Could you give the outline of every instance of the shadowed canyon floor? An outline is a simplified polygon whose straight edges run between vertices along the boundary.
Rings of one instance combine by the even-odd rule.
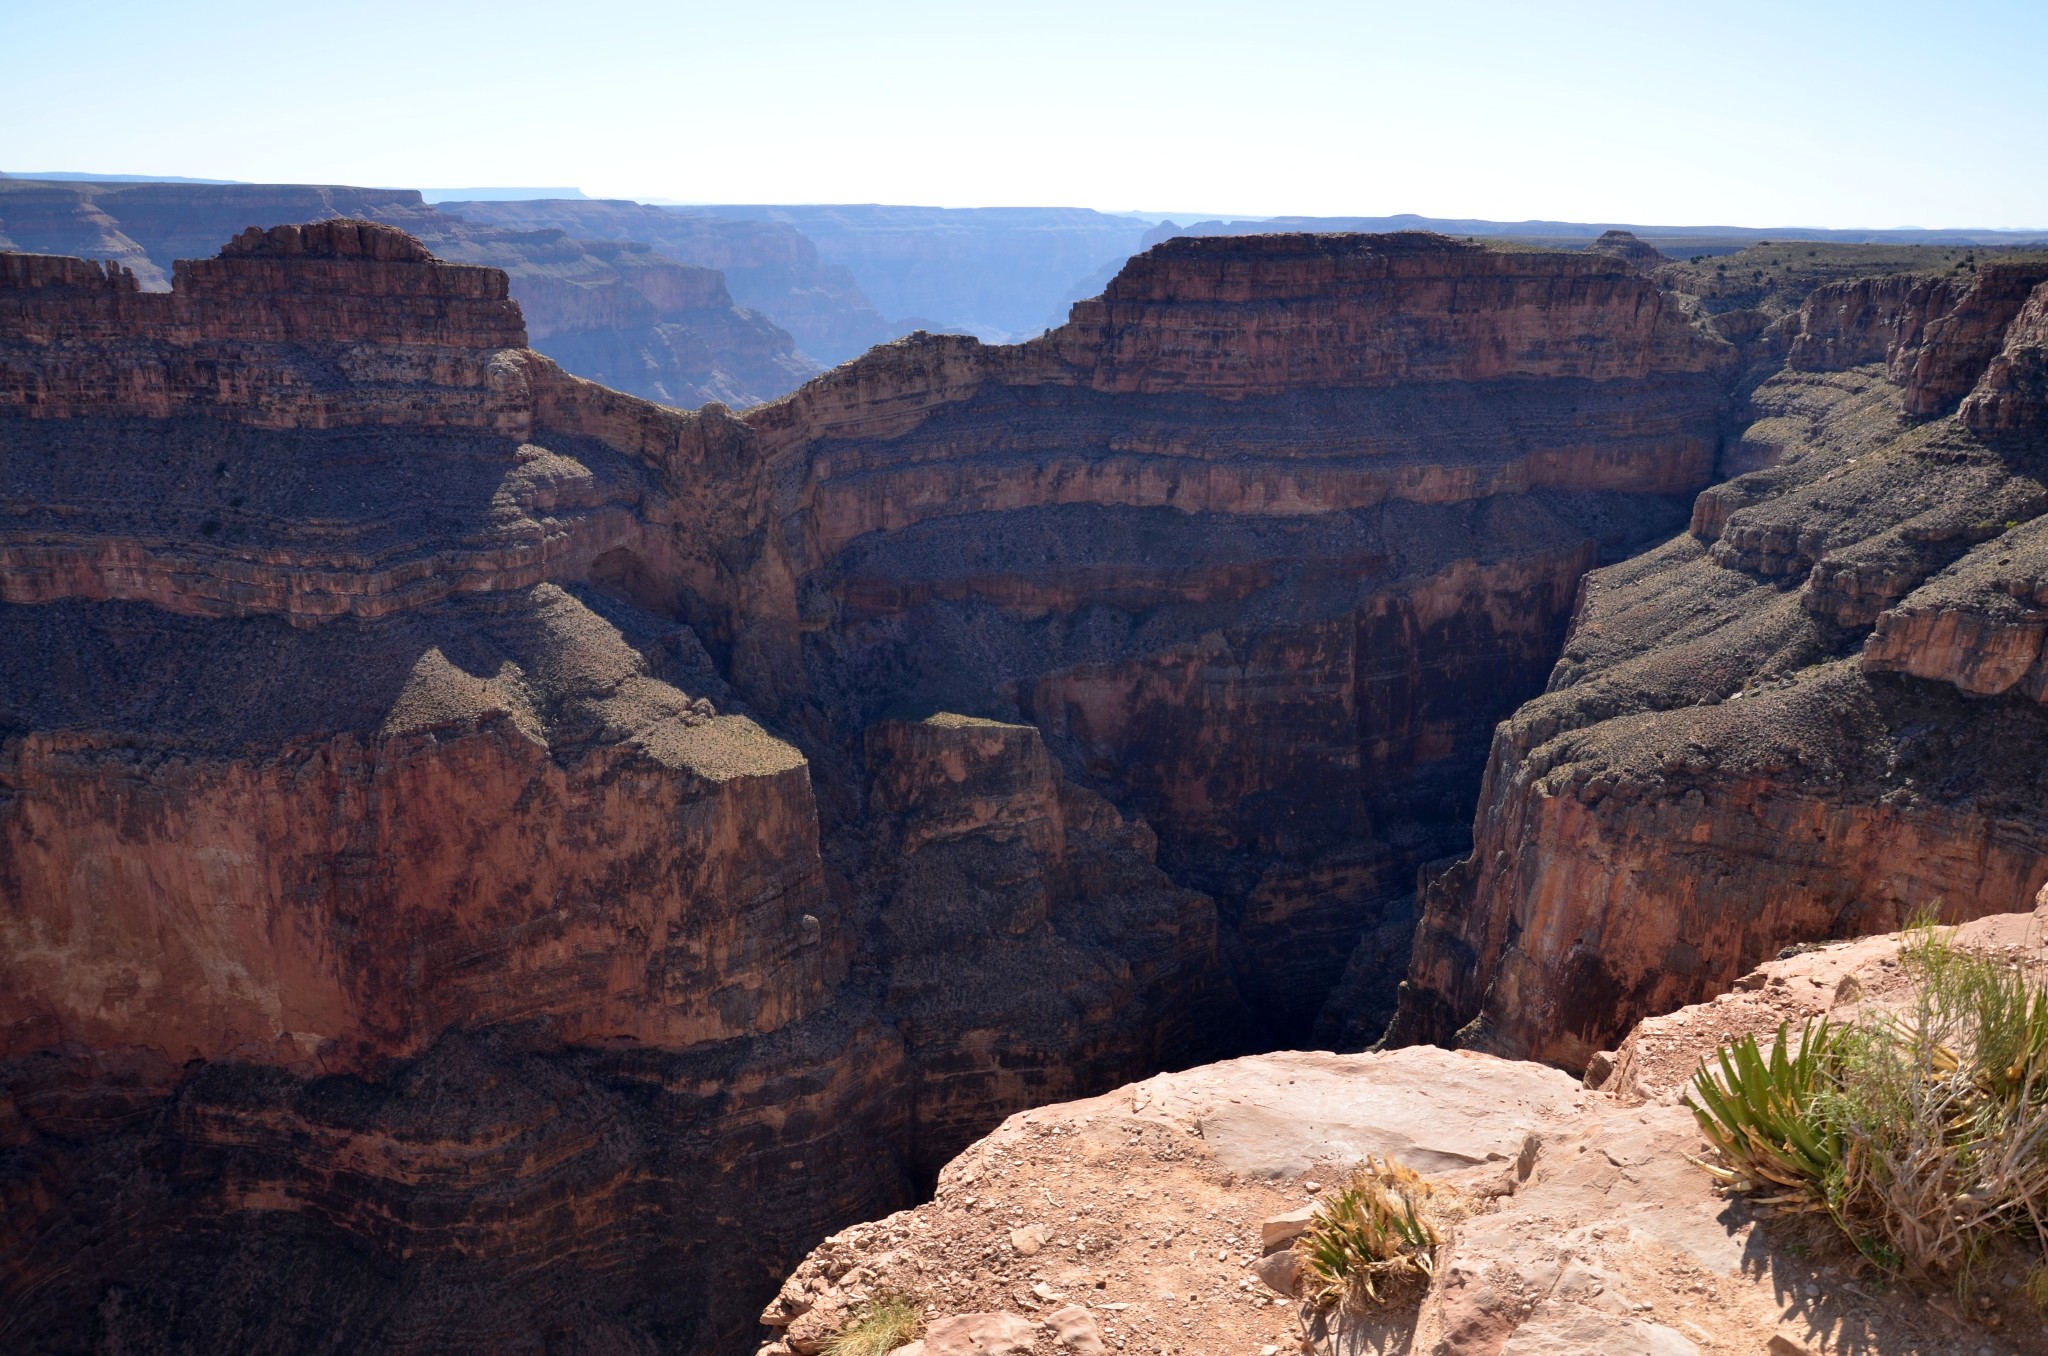
[[[1645,1013],[1705,997],[1789,934],[1870,931],[1943,889],[1957,912],[2019,908],[2034,890],[2024,790],[2039,639],[2022,573],[2042,370],[2032,264],[1829,282],[1819,265],[1769,295],[1681,290],[1688,268],[1603,250],[1493,249],[1422,235],[1171,240],[1137,259],[1064,327],[1012,348],[926,335],[886,345],[745,416],[660,407],[573,377],[535,350],[504,271],[443,260],[394,227],[346,220],[246,232],[151,292],[120,266],[0,254],[0,1254],[1,1338],[46,1350],[741,1351],[788,1267],[829,1230],[909,1204],[954,1156],[1009,1113],[1246,1051],[1311,1041],[1359,1048],[1384,1028],[1581,1062]],[[1759,885],[1672,910],[1696,863],[1644,847],[1622,910],[1584,913],[1601,892],[1564,886],[1587,820],[1544,820],[1572,766],[1533,737],[1709,716],[1729,720],[1766,827],[1743,841]],[[2010,766],[1935,815],[1842,773],[1861,721],[1943,734],[1890,746],[1922,787],[1996,746]],[[1575,793],[1574,806],[1663,805],[1706,828],[1603,824],[1719,852],[1720,766],[1656,729],[1657,798]],[[1873,880],[1821,886],[1769,815],[1823,826],[1817,860],[1872,860]],[[1434,881],[1411,967],[1417,871]],[[1497,847],[1507,823],[1536,825],[1534,847]],[[1574,724],[1544,712],[1595,693]]]

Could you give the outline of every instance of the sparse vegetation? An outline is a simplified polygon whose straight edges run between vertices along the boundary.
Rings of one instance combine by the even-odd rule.
[[[1433,1188],[1417,1172],[1395,1161],[1367,1158],[1339,1194],[1324,1205],[1295,1246],[1306,1280],[1307,1294],[1317,1308],[1351,1307],[1365,1303],[1384,1305],[1418,1292],[1432,1277],[1436,1252],[1442,1241],[1433,1206]]]
[[[1766,1210],[1825,1215],[1866,1258],[1886,1272],[1915,1282],[1946,1283],[1966,1295],[1985,1261],[2019,1248],[2034,1254],[2028,1290],[2048,1301],[2048,1270],[2041,1265],[2048,1238],[2048,994],[2013,963],[1956,948],[1951,934],[1922,923],[1910,930],[1900,955],[1913,986],[1906,1006],[1844,1026],[1812,1021],[1796,1039],[1782,1025],[1767,1055],[1753,1036],[1726,1045],[1696,1073],[1688,1101],[1719,1162],[1702,1164],[1730,1191],[1742,1192]]]
[[[886,1294],[875,1297],[844,1327],[830,1338],[824,1349],[826,1356],[882,1356],[919,1338],[925,1329],[922,1314],[915,1300],[900,1294]]]

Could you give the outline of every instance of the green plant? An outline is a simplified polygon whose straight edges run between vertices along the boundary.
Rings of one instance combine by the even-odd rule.
[[[1308,1280],[1311,1302],[1318,1308],[1352,1306],[1364,1301],[1385,1305],[1433,1275],[1435,1254],[1442,1241],[1432,1206],[1433,1189],[1418,1173],[1394,1161],[1367,1158],[1338,1195],[1323,1205],[1295,1246]]]
[[[1755,1194],[1758,1205],[1799,1210],[1828,1210],[1828,1184],[1840,1173],[1844,1152],[1840,1135],[1823,1122],[1818,1103],[1828,1087],[1841,1032],[1822,1019],[1805,1025],[1795,1054],[1789,1046],[1788,1025],[1781,1023],[1767,1057],[1752,1034],[1722,1047],[1717,1053],[1718,1075],[1704,1063],[1695,1075],[1688,1099],[1702,1133],[1723,1159],[1721,1166],[1702,1164],[1727,1189]]]
[[[1865,1256],[1888,1272],[1923,1281],[1947,1280],[1965,1294],[1980,1263],[1995,1249],[2015,1245],[2048,1248],[2048,994],[2015,964],[1959,949],[1950,934],[1923,920],[1910,927],[1899,954],[1913,986],[1902,1009],[1866,1016],[1850,1027],[1810,1023],[1793,1055],[1783,1025],[1767,1059],[1753,1036],[1726,1045],[1696,1073],[1688,1099],[1719,1163],[1703,1164],[1727,1190],[1745,1192],[1766,1209],[1824,1213]]]
[[[882,1356],[917,1339],[923,1333],[924,1325],[920,1307],[910,1297],[899,1294],[882,1294],[870,1300],[847,1325],[829,1339],[824,1348],[825,1356]]]

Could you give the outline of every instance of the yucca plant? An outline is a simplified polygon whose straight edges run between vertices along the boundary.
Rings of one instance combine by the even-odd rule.
[[[1419,1174],[1392,1159],[1376,1160],[1368,1155],[1342,1191],[1319,1210],[1295,1248],[1309,1282],[1311,1303],[1320,1309],[1352,1305],[1365,1301],[1382,1305],[1430,1278],[1442,1239],[1431,1208],[1432,1188]]]
[[[1789,1047],[1789,1025],[1781,1023],[1767,1057],[1752,1034],[1722,1047],[1717,1053],[1718,1072],[1703,1062],[1686,1097],[1702,1132],[1724,1161],[1701,1165],[1729,1189],[1755,1193],[1755,1203],[1773,1208],[1809,1211],[1829,1210],[1829,1184],[1838,1178],[1845,1158],[1841,1135],[1825,1123],[1818,1103],[1829,1086],[1841,1034],[1824,1019],[1805,1024],[1795,1054]]]
[[[1792,1052],[1788,1027],[1781,1025],[1767,1057],[1753,1035],[1724,1045],[1696,1074],[1687,1099],[1719,1162],[1702,1164],[1727,1190],[1745,1192],[1758,1204],[1781,1210],[1825,1213],[1864,1255],[1883,1269],[1918,1281],[1947,1280],[1966,1295],[1979,1264],[1992,1252],[2022,1244],[2039,1254],[2048,1248],[2048,995],[2016,964],[1956,948],[1952,935],[1923,922],[1910,928],[1899,952],[1914,986],[1907,1006],[1895,1012],[1869,1014],[1850,1027],[1811,1021]]]

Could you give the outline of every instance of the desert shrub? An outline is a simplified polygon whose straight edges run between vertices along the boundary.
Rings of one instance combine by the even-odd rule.
[[[1706,1166],[1726,1188],[1751,1194],[1757,1204],[1796,1211],[1821,1211],[1830,1209],[1829,1183],[1838,1177],[1844,1152],[1841,1137],[1822,1115],[1822,1094],[1832,1089],[1842,1033],[1823,1020],[1805,1026],[1795,1052],[1789,1046],[1787,1025],[1781,1023],[1767,1057],[1753,1034],[1723,1046],[1716,1054],[1717,1071],[1704,1064],[1695,1076],[1689,1099],[1703,1134],[1718,1153],[1722,1164]]]
[[[1688,1100],[1718,1162],[1705,1165],[1728,1190],[1745,1192],[1765,1209],[1824,1213],[1861,1253],[1889,1273],[1968,1291],[1979,1263],[2000,1246],[2048,1246],[2048,995],[2016,964],[1960,950],[1945,931],[1921,925],[1910,930],[1900,954],[1912,985],[1909,1001],[1899,1010],[1868,1016],[1850,1026],[1810,1023],[1793,1054],[1783,1025],[1767,1058],[1752,1036],[1725,1046],[1696,1073]]]
[[[883,1294],[869,1301],[845,1327],[831,1337],[824,1348],[825,1356],[882,1356],[917,1339],[923,1333],[924,1325],[920,1308],[912,1298],[898,1294]]]
[[[1363,1303],[1386,1304],[1425,1285],[1433,1272],[1435,1254],[1442,1241],[1432,1207],[1433,1188],[1417,1173],[1396,1161],[1367,1158],[1337,1195],[1323,1205],[1295,1246],[1307,1284],[1309,1300],[1318,1308],[1344,1307]]]

